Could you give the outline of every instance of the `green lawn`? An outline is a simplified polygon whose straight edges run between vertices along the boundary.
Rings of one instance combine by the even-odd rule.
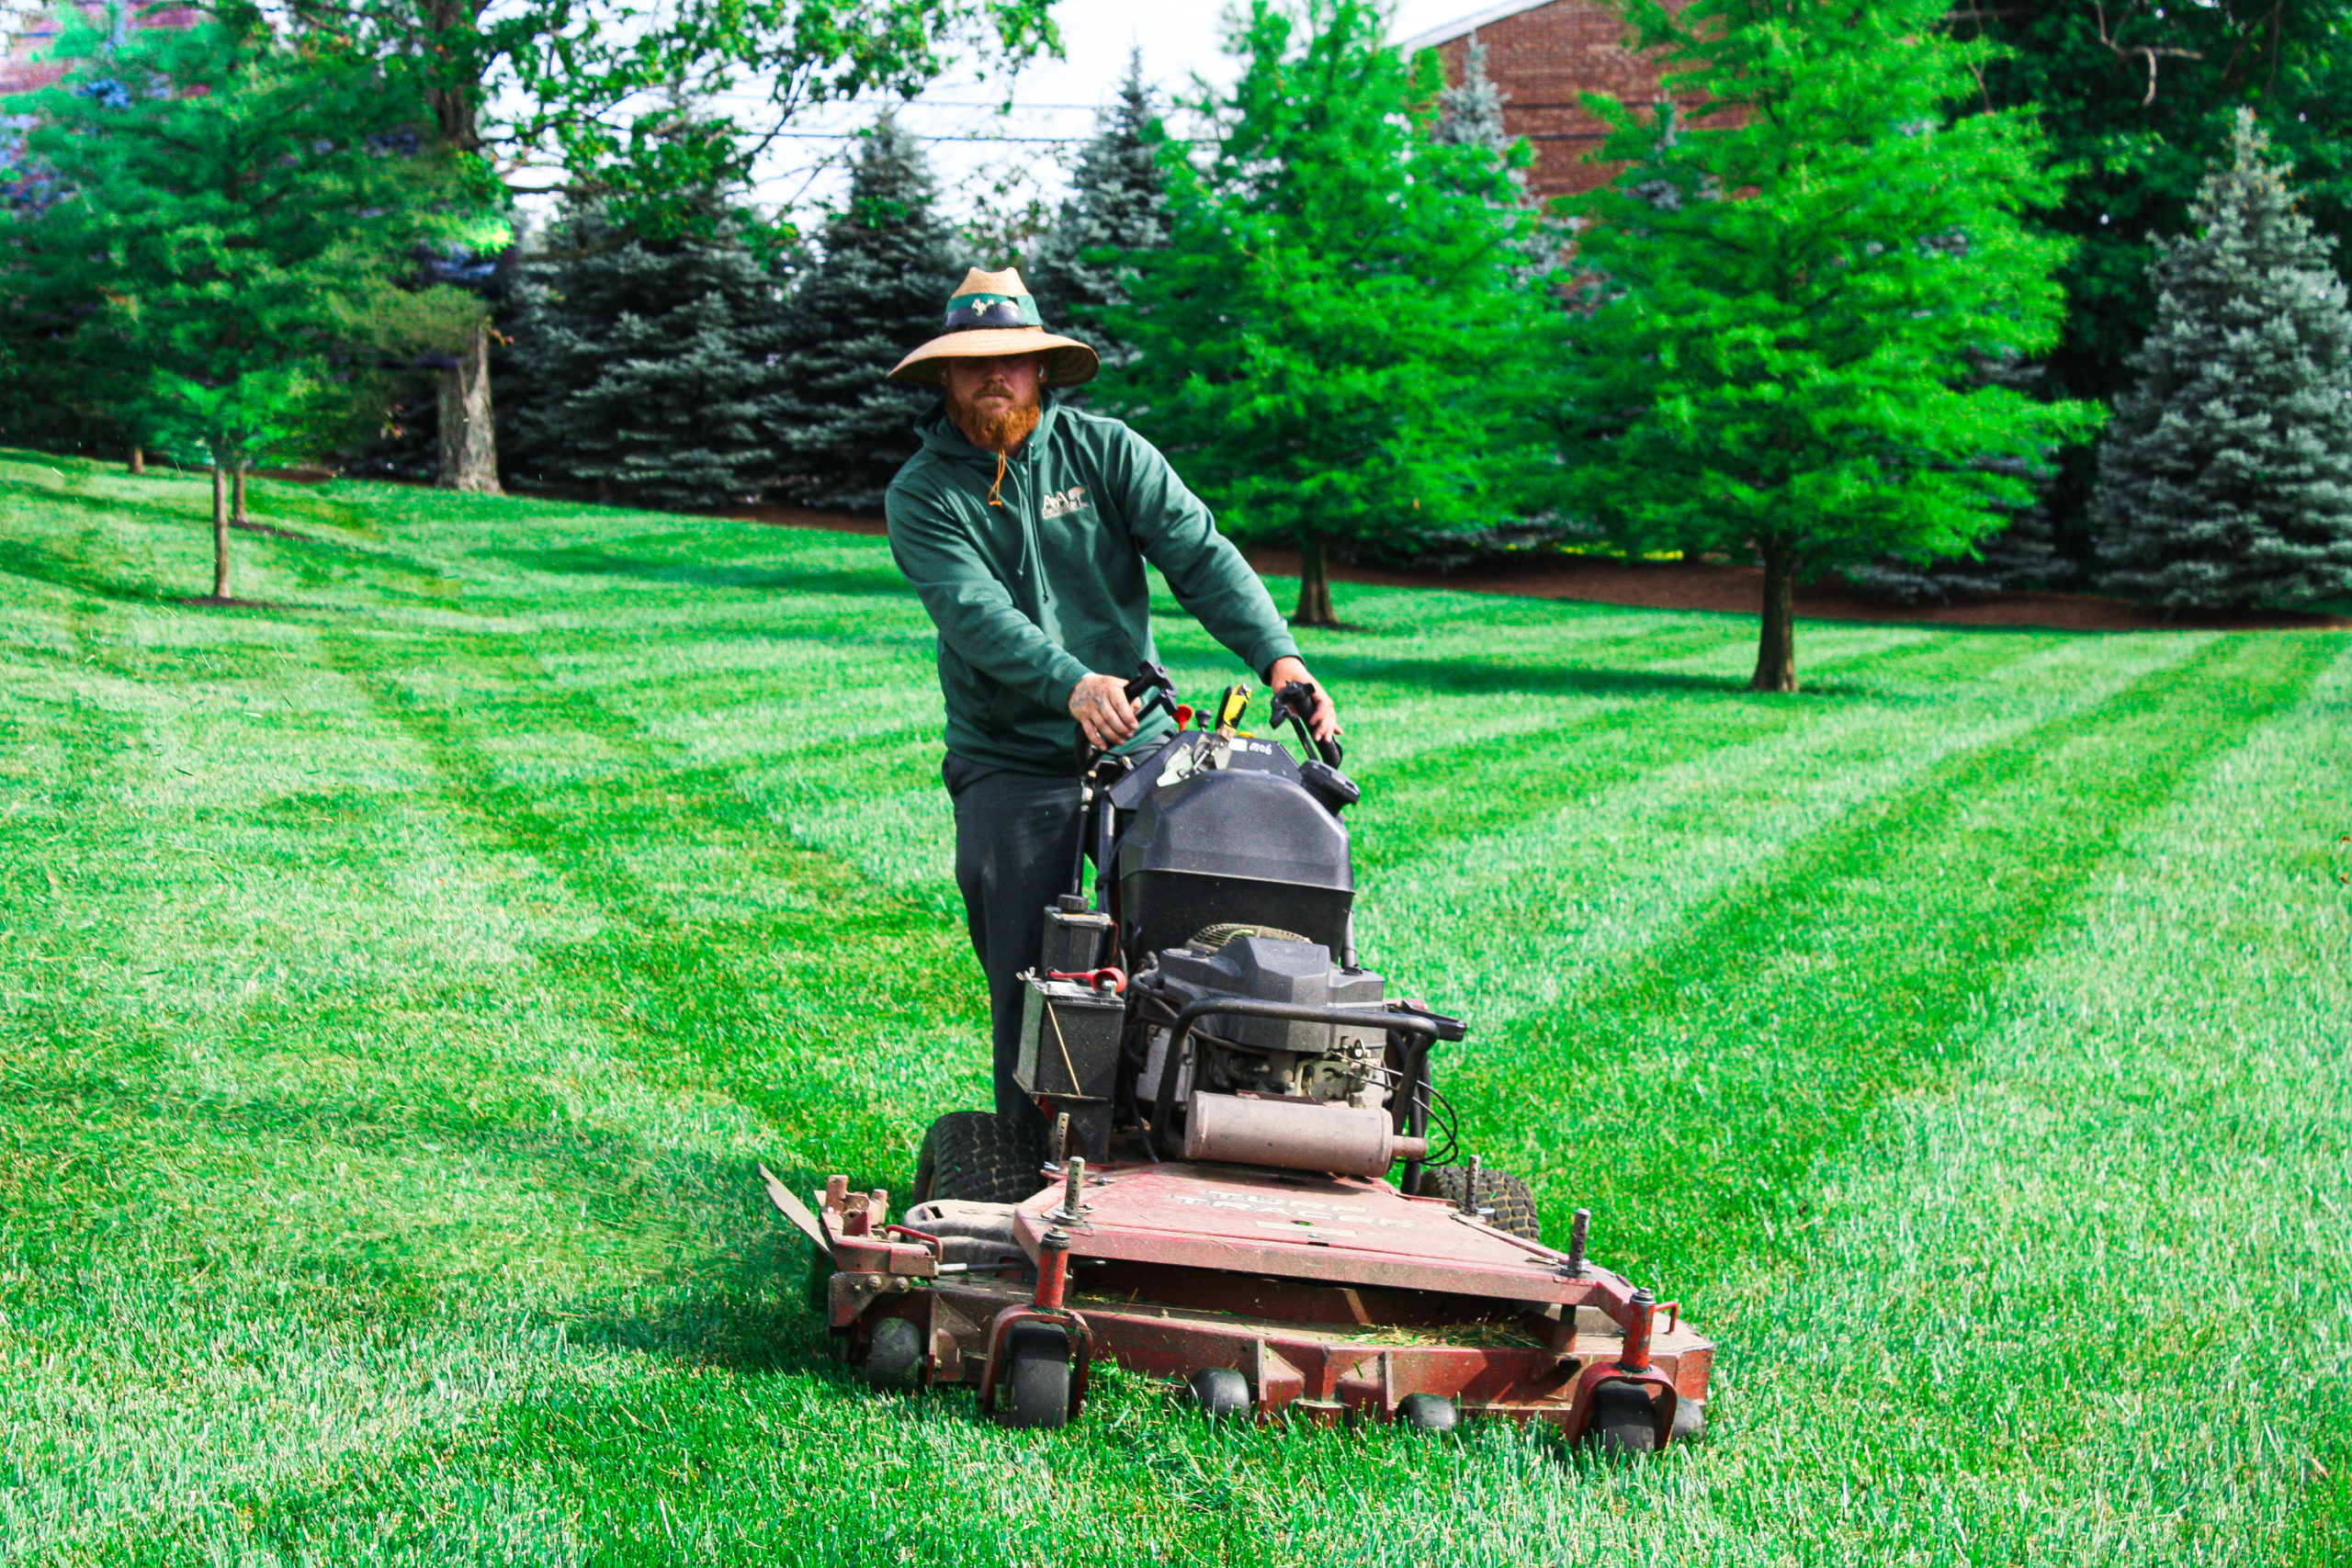
[[[2351,636],[2316,633],[2083,637],[1808,623],[1798,697],[1745,695],[1752,622],[1446,593],[1339,589],[1352,631],[1306,639],[1350,719],[1363,950],[1403,987],[1475,1023],[1442,1064],[1477,1153],[1532,1177],[1549,1225],[1592,1207],[1595,1254],[1679,1299],[1724,1345],[1707,1445],[1613,1468],[1521,1431],[1204,1431],[1146,1382],[1116,1374],[1079,1427],[1051,1436],[995,1430],[964,1395],[875,1396],[848,1379],[801,1298],[803,1259],[759,1196],[752,1164],[904,1189],[928,1119],[983,1098],[983,1016],[951,886],[928,626],[876,539],[356,485],[256,487],[260,517],[298,537],[239,536],[240,591],[269,609],[183,609],[208,583],[203,486],[9,454],[0,479],[0,1562],[2329,1564],[2352,1561],[2352,925]],[[1235,674],[1168,606],[1164,651],[1191,692]]]

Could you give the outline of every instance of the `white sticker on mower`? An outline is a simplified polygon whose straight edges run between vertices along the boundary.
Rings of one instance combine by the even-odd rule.
[[[1332,1205],[1302,1199],[1275,1198],[1256,1194],[1208,1189],[1194,1194],[1171,1194],[1173,1202],[1218,1210],[1283,1216],[1287,1223],[1304,1223],[1319,1224],[1331,1221],[1388,1228],[1414,1228],[1411,1223],[1372,1215],[1351,1206]]]

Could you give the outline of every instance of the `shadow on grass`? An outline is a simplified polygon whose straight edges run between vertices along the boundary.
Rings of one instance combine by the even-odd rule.
[[[834,568],[799,570],[663,560],[616,555],[590,548],[484,552],[525,570],[576,576],[629,579],[646,582],[687,586],[899,599],[911,598],[912,590],[898,572]]]
[[[1344,690],[1341,682],[1379,682],[1466,696],[1532,695],[1543,696],[1645,696],[1664,694],[1725,696],[1747,694],[1744,681],[1677,671],[1576,665],[1549,666],[1509,664],[1478,660],[1381,659],[1356,655],[1319,653],[1315,662],[1318,677]]]
[[[0,539],[0,572],[114,603],[155,605],[169,604],[175,597],[156,584],[118,576],[78,558],[15,540]]]

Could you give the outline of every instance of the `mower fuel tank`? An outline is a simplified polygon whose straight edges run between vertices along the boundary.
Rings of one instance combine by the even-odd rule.
[[[1095,970],[1103,961],[1103,950],[1113,924],[1108,915],[1085,909],[1082,900],[1072,895],[1063,895],[1059,904],[1045,908],[1039,968],[1041,973],[1080,973]]]
[[[1144,793],[1114,855],[1125,948],[1133,968],[1144,955],[1179,945],[1208,926],[1238,922],[1292,931],[1335,953],[1347,951],[1352,878],[1347,828],[1286,772],[1229,766],[1201,769]],[[1133,777],[1148,775],[1156,759]]]

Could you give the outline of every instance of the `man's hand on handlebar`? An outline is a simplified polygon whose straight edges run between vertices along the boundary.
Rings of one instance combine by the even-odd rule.
[[[1294,682],[1306,682],[1313,686],[1315,693],[1313,711],[1308,716],[1308,728],[1317,740],[1329,741],[1342,734],[1332,698],[1327,689],[1313,682],[1301,660],[1287,656],[1276,660],[1268,672],[1269,686],[1276,691]]]
[[[1100,750],[1110,750],[1134,738],[1140,726],[1136,704],[1126,695],[1127,682],[1120,677],[1091,672],[1081,679],[1071,691],[1068,705],[1069,712],[1080,725],[1091,745]]]

